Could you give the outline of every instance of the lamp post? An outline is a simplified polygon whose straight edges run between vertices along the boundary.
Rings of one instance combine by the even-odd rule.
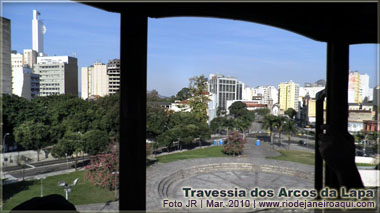
[[[42,178],[37,178],[41,180],[41,187],[40,185],[41,193],[41,197],[43,197],[43,179],[46,179],[46,177],[40,177]]]
[[[112,175],[116,176],[115,177],[114,185],[115,189],[115,199],[117,195],[116,190],[116,178],[118,173],[119,175],[119,172],[112,172]]]

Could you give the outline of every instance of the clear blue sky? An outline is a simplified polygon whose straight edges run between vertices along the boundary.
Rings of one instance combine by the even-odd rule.
[[[217,73],[235,77],[252,87],[263,85],[276,85],[280,82],[292,80],[302,85],[306,82],[314,82],[320,79],[325,79],[326,61],[326,43],[315,41],[294,33],[265,25],[239,21],[209,18],[182,18],[149,19],[148,38],[148,90],[156,89],[160,94],[168,96],[174,95],[182,88],[188,86],[188,78],[202,74]],[[111,13],[76,3],[3,3],[3,16],[12,20],[12,49],[20,52],[24,49],[32,49],[32,10],[36,9],[42,13],[40,17],[48,29],[45,35],[45,52],[49,55],[71,55],[76,52],[79,67],[88,66],[97,61],[105,63],[114,58],[119,58],[119,36],[120,18],[119,14]],[[370,87],[374,87],[376,83],[377,63],[377,46],[373,44],[351,45],[350,50],[350,69],[370,75]]]

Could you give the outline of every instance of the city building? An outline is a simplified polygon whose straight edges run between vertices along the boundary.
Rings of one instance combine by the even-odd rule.
[[[216,94],[216,107],[221,109],[223,110],[227,110],[227,100],[242,100],[242,96],[244,85],[245,84],[232,77],[226,77],[222,75],[216,74],[211,74],[209,75],[208,84],[208,89],[209,93]]]
[[[12,51],[11,55],[12,83],[12,93],[19,96],[27,99],[30,100],[35,97],[39,95],[39,76],[38,74],[34,74],[28,64],[25,64],[25,59],[24,55],[16,52],[17,51]]]
[[[273,86],[261,86],[254,88],[254,96],[256,97],[261,96],[261,104],[267,104],[271,108],[273,105],[278,103],[278,90]]]
[[[88,67],[82,67],[81,70],[81,97],[82,99],[86,99],[92,96],[105,96],[109,94],[109,77],[107,73],[107,65],[106,65],[102,63],[95,62],[94,64]]]
[[[24,49],[23,54],[23,64],[28,66],[29,68],[33,69],[35,63],[36,64],[37,62],[37,52],[35,50],[29,49]]]
[[[12,79],[11,58],[11,21],[8,19],[1,17],[1,27],[2,29],[0,30],[1,34],[0,36],[1,40],[1,54],[0,58],[1,70],[1,84],[0,93],[3,94],[12,94],[12,84],[11,86]]]
[[[351,103],[361,103],[364,99],[366,97],[370,97],[369,92],[370,92],[369,85],[369,76],[366,74],[361,75],[358,71],[350,71],[349,74],[348,96],[348,102]]]
[[[46,28],[41,20],[39,20],[40,13],[36,10],[33,10],[32,30],[32,44],[33,50],[37,52],[39,56],[43,56],[44,54],[44,40],[43,36],[46,32]]]
[[[243,89],[242,99],[245,100],[253,100],[253,96],[255,96],[255,90],[254,88],[246,87],[244,88]]]
[[[298,111],[298,107],[299,89],[299,85],[293,82],[294,81],[291,81],[287,82],[281,83],[278,85],[278,89],[279,103],[280,110],[285,111],[290,108],[292,108],[297,111]]]
[[[16,67],[12,69],[12,93],[20,97],[30,100],[35,97],[39,95],[39,75],[37,74],[32,73],[32,69],[26,66],[22,66],[24,67]]]
[[[68,56],[38,56],[37,59],[37,64],[35,64],[33,69],[33,73],[39,74],[40,78],[40,96],[56,95],[61,94],[70,94],[78,96],[78,67],[77,58],[72,57]]]
[[[299,97],[302,98],[306,96],[307,95],[309,95],[310,98],[316,98],[316,94],[320,91],[324,89],[326,87],[318,86],[312,86],[308,87],[304,86],[306,87],[299,87]]]
[[[120,87],[120,60],[118,59],[113,59],[115,60],[110,60],[107,64],[108,83],[109,90],[108,91],[109,94],[114,94],[119,91]]]

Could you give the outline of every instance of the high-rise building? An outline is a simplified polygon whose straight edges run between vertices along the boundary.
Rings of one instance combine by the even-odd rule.
[[[279,100],[279,104],[280,110],[286,111],[287,109],[292,108],[297,111],[298,111],[298,105],[299,89],[299,85],[293,82],[294,81],[290,81],[288,82],[280,83],[278,86]]]
[[[27,56],[30,60],[32,56],[26,51],[27,55],[18,53],[16,51],[12,51],[11,56],[12,81],[12,93],[19,96],[30,100],[35,97],[39,95],[39,75],[32,73],[31,67],[29,63],[26,63],[25,56]],[[31,51],[28,52],[31,53]]]
[[[37,62],[37,52],[34,50],[28,49],[24,49],[23,54],[23,64],[28,66],[29,68],[33,69],[34,64],[38,63]]]
[[[348,95],[348,102],[351,103],[362,103],[365,97],[368,97],[369,89],[369,76],[366,74],[361,75],[358,71],[352,71],[354,72],[349,72],[349,76]]]
[[[211,93],[216,94],[216,105],[217,107],[223,109],[221,110],[226,110],[227,102],[227,100],[241,100],[242,98],[244,83],[243,83],[232,77],[226,77],[222,75],[215,74],[211,74],[209,75],[208,84],[208,91]]]
[[[46,32],[46,28],[41,20],[39,20],[40,13],[36,10],[33,10],[32,30],[32,38],[33,50],[34,50],[41,56],[45,55],[44,54],[44,41],[43,36]]]
[[[35,97],[39,95],[39,75],[37,74],[32,73],[32,71],[29,67],[25,66],[21,67],[16,67],[12,69],[12,93],[16,95],[27,99],[30,100]]]
[[[1,33],[0,37],[1,41],[1,47],[0,62],[1,66],[0,70],[1,76],[1,84],[0,93],[11,94],[12,94],[12,87],[11,83],[12,81],[11,60],[11,21],[8,19],[1,17],[1,28],[0,33]]]
[[[118,59],[113,59],[115,60],[110,60],[107,64],[107,70],[109,86],[109,94],[114,94],[119,91],[120,87],[120,60]]]
[[[40,96],[44,96],[62,94],[70,94],[78,96],[78,69],[77,58],[72,57],[68,56],[37,56],[37,62],[34,66],[33,72],[40,75]]]
[[[266,104],[272,106],[278,103],[278,90],[273,86],[260,86],[255,88],[254,89],[254,96],[258,97],[262,97],[260,104]]]
[[[107,74],[107,65],[106,65],[102,63],[97,63],[97,62],[92,65],[88,67],[82,67],[81,70],[81,98],[86,99],[92,96],[104,96],[109,94],[109,78]]]

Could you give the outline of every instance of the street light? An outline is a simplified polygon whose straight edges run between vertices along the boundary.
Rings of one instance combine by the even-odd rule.
[[[119,174],[119,172],[112,172],[112,175],[115,175],[115,182],[114,180],[115,192],[115,199],[117,195],[116,190],[116,179],[117,175],[115,174]]]
[[[73,184],[70,184],[70,185],[66,183],[64,181],[60,181],[58,182],[58,186],[61,186],[66,187],[64,189],[66,197],[66,200],[68,200],[68,193],[72,192],[71,191],[71,190],[70,186],[75,186],[77,183],[79,179],[80,178],[76,178],[73,182]]]

